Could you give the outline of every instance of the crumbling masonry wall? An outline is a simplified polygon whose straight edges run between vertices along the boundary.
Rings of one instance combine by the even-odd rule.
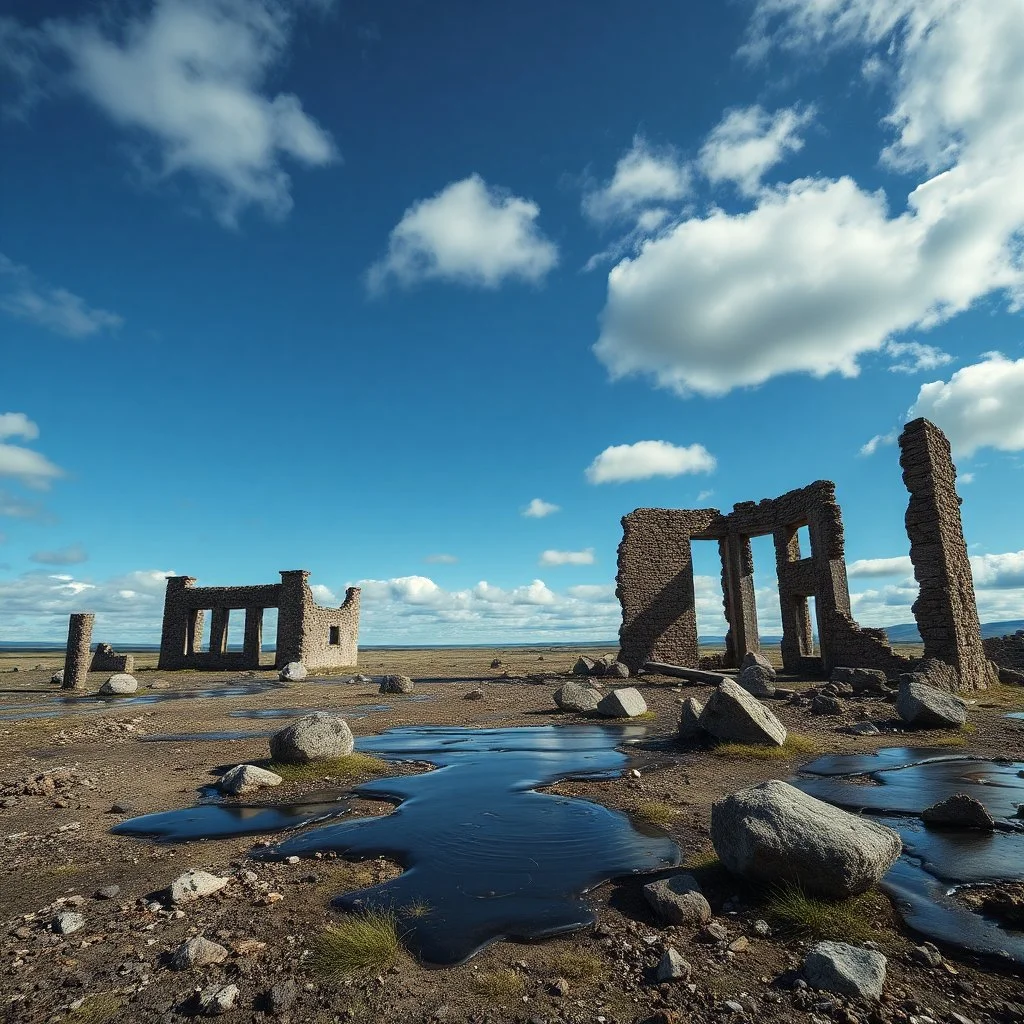
[[[93,653],[90,671],[100,671],[120,673],[132,673],[134,669],[134,656],[130,654],[121,654],[116,652],[111,645],[104,643],[99,643]]]
[[[308,669],[357,665],[358,645],[359,588],[349,588],[344,602],[337,610],[316,605],[307,581],[309,573],[304,570],[281,571],[281,583],[255,586],[197,588],[193,577],[168,577],[158,668],[168,670],[187,668],[227,670],[259,668],[264,610],[278,608],[275,666],[279,668],[292,661],[301,661]],[[245,612],[243,651],[227,651],[228,628],[231,612]],[[205,612],[210,611],[210,634],[206,650],[201,649]]]
[[[90,664],[90,646],[95,617],[95,613],[72,613],[69,618],[69,625],[62,688],[70,690],[84,688]]]

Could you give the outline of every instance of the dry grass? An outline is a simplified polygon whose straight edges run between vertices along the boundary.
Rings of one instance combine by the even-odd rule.
[[[789,732],[783,746],[760,744],[722,743],[715,746],[712,752],[724,757],[760,760],[788,760],[796,757],[819,753],[821,748],[818,743],[810,737],[795,733]]]
[[[650,800],[638,803],[631,809],[631,813],[641,821],[663,828],[667,828],[679,812],[676,808],[669,804],[661,801]]]
[[[869,893],[835,902],[818,899],[807,895],[799,885],[787,885],[771,892],[764,907],[783,930],[796,935],[853,942],[863,941],[876,937],[876,930],[872,921],[877,915],[877,908]]]
[[[492,971],[483,971],[474,976],[474,982],[479,992],[497,1003],[519,1003],[525,993],[525,979],[515,970],[511,968],[500,968]]]
[[[574,948],[560,953],[552,957],[547,966],[548,972],[554,976],[564,978],[570,981],[592,981],[604,975],[607,969],[606,963],[598,956],[593,953],[580,948]]]
[[[330,978],[340,978],[371,971],[381,971],[391,966],[398,959],[401,949],[396,919],[392,913],[369,912],[350,916],[338,924],[325,929],[315,944],[313,962],[319,972]]]
[[[419,899],[398,909],[401,916],[413,919],[419,919],[427,916],[433,911],[433,907],[425,900]]]
[[[302,764],[295,764],[272,761],[261,762],[261,766],[281,776],[285,782],[314,781],[329,777],[357,781],[389,774],[394,769],[392,764],[374,756],[355,751],[345,757]]]

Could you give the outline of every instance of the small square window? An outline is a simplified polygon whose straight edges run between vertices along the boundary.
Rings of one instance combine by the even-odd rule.
[[[340,645],[340,626],[329,626],[329,645],[336,646]]]

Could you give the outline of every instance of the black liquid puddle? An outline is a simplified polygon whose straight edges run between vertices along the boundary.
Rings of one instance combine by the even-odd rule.
[[[892,897],[904,922],[918,933],[949,945],[1024,965],[1024,931],[1009,929],[973,911],[955,898],[957,888],[995,882],[1024,879],[1024,831],[1014,830],[1019,807],[1024,804],[1024,763],[990,761],[964,754],[937,754],[934,748],[886,748],[874,754],[822,757],[800,769],[819,777],[795,779],[793,784],[808,794],[844,808],[872,813],[880,822],[900,833],[905,851],[880,883]],[[1003,831],[988,832],[969,829],[926,827],[917,817],[926,807],[960,791],[979,799]]]
[[[539,787],[570,778],[610,778],[619,775],[629,759],[615,746],[640,740],[644,727],[548,726],[496,729],[409,727],[358,740],[357,749],[388,760],[426,762],[436,769],[422,774],[381,779],[353,788],[351,796],[397,803],[391,815],[352,819],[296,834],[260,856],[277,857],[333,852],[351,859],[387,857],[405,868],[401,876],[377,886],[342,895],[334,903],[348,911],[373,910],[395,913],[404,943],[425,962],[440,965],[459,964],[489,944],[502,939],[533,940],[586,927],[596,919],[582,895],[610,878],[674,867],[681,863],[681,850],[661,830],[636,826],[624,814],[588,801],[535,791]],[[217,825],[224,805],[134,819],[116,827],[120,834],[155,835],[153,818],[160,819],[161,838],[205,838],[211,834],[200,827],[177,828],[175,818],[200,812]],[[255,814],[240,822],[247,830],[260,818]]]

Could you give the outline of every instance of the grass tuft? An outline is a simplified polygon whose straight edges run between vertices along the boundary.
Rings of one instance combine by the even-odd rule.
[[[429,915],[433,911],[433,907],[426,901],[422,899],[418,899],[404,906],[399,909],[399,913],[404,917],[415,919],[423,918]]]
[[[650,800],[638,803],[632,808],[632,812],[635,817],[649,824],[664,828],[668,827],[679,812],[676,808],[669,804],[661,801]]]
[[[606,970],[606,964],[600,957],[590,952],[580,949],[575,949],[562,952],[553,957],[547,966],[550,973],[555,976],[564,978],[571,981],[590,981],[602,976]]]
[[[817,742],[810,737],[795,733],[789,731],[785,742],[782,746],[762,744],[719,743],[711,751],[723,757],[762,760],[787,760],[791,758],[819,752],[820,748]]]
[[[262,762],[261,766],[281,776],[285,782],[314,781],[327,777],[349,779],[361,779],[367,777],[378,777],[389,773],[392,769],[391,762],[358,751],[354,751],[343,758],[310,762],[305,764],[295,764],[273,761]]]
[[[396,920],[393,914],[373,911],[364,914],[352,915],[336,925],[326,928],[315,943],[313,963],[317,970],[329,978],[336,979],[374,970],[379,971],[391,966],[397,959],[401,949]]]
[[[496,1002],[520,1002],[525,992],[525,980],[518,972],[511,968],[500,968],[493,971],[483,971],[474,976],[474,982],[480,992]]]
[[[796,935],[853,942],[864,941],[877,936],[871,920],[876,916],[870,897],[866,894],[835,902],[818,899],[806,894],[800,886],[791,884],[778,888],[769,894],[765,909],[784,930]]]
[[[67,1020],[76,1024],[106,1024],[110,1021],[114,1020],[123,1006],[123,1001],[112,993],[96,993],[87,996],[80,1006],[70,1011]]]
[[[716,852],[713,850],[693,854],[686,859],[684,866],[690,871],[699,871],[716,869],[722,867],[721,862]]]

